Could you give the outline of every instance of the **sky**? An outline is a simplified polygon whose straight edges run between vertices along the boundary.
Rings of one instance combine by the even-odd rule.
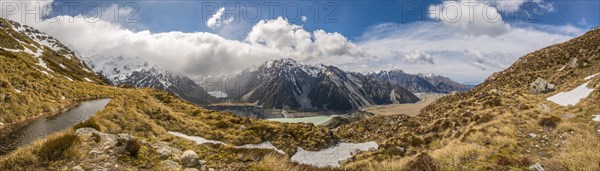
[[[521,56],[546,46],[568,40],[598,26],[600,19],[600,1],[583,0],[579,1],[521,0],[397,1],[197,1],[187,0],[165,1],[65,1],[61,0],[47,1],[8,1],[2,0],[2,17],[30,25],[56,38],[84,57],[139,57],[173,71],[184,73],[191,77],[237,72],[249,67],[256,66],[268,60],[280,58],[291,58],[305,63],[333,65],[346,70],[366,73],[384,70],[400,69],[410,73],[431,73],[447,76],[460,82],[480,82],[493,73],[505,69]],[[39,9],[30,14],[32,9]]]

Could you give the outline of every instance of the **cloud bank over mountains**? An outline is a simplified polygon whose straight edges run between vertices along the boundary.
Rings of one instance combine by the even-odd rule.
[[[147,31],[133,31],[119,24],[100,18],[91,23],[90,16],[58,16],[51,18],[44,18],[55,22],[33,22],[35,17],[24,22],[56,38],[83,56],[132,57],[140,57],[161,65],[175,72],[182,72],[192,76],[240,71],[248,67],[255,66],[267,60],[282,58],[292,58],[310,64],[320,63],[338,66],[343,69],[361,72],[395,69],[402,69],[408,72],[446,74],[454,79],[466,81],[482,80],[493,72],[507,67],[519,57],[529,52],[548,45],[561,42],[583,33],[584,31],[570,25],[561,26],[543,25],[512,25],[503,21],[499,13],[517,9],[507,9],[502,1],[492,5],[480,3],[473,0],[448,1],[430,6],[430,17],[438,21],[416,22],[406,24],[386,23],[372,26],[361,36],[352,40],[339,33],[319,29],[312,31],[305,30],[303,26],[292,23],[282,17],[266,20],[261,20],[252,27],[243,39],[239,40],[226,38],[217,34],[208,32],[196,32],[186,33],[177,31],[158,33]],[[232,18],[223,18],[221,8],[209,20],[200,22],[217,31],[221,26],[234,24]],[[473,17],[462,17],[457,20],[445,16],[453,15],[470,16],[467,10],[457,11],[449,6],[457,6],[463,8],[472,8],[476,11]],[[481,16],[499,16],[494,23]],[[8,18],[21,22],[21,16],[12,16]],[[548,6],[543,1],[533,1]],[[52,1],[41,1],[46,4]],[[472,7],[471,3],[479,4]],[[30,3],[36,1],[24,1]]]

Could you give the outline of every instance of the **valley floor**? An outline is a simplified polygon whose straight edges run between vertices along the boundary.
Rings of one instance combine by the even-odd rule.
[[[364,111],[379,115],[390,115],[405,114],[409,116],[414,116],[420,113],[420,110],[424,108],[428,105],[432,103],[439,98],[445,96],[445,94],[423,93],[414,94],[422,100],[416,103],[396,104],[382,105],[374,106],[363,109]]]

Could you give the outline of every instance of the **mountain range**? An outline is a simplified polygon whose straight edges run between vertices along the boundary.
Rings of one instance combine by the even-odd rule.
[[[600,75],[600,28],[596,28],[577,38],[541,49],[523,56],[508,68],[490,76],[481,84],[465,92],[452,93],[437,100],[420,111],[419,115],[377,115],[361,114],[351,118],[339,118],[327,127],[301,123],[281,123],[243,117],[206,109],[181,100],[170,94],[152,89],[128,89],[111,86],[100,76],[92,71],[77,55],[49,36],[26,26],[0,18],[0,122],[0,129],[3,133],[37,118],[60,112],[80,102],[103,98],[111,99],[104,109],[70,129],[57,132],[25,145],[0,158],[0,170],[185,170],[211,170],[215,168],[225,170],[487,170],[600,170],[598,150],[600,146]],[[368,102],[400,100],[399,91],[411,99],[407,90],[382,79],[344,71],[332,66],[312,66],[285,59],[266,62],[256,70],[247,70],[222,82],[244,81],[245,88],[239,98],[249,100],[261,93],[286,93],[289,100],[284,106],[295,101],[301,107],[299,100],[316,96],[336,100],[344,100],[352,107]],[[334,150],[349,144],[362,144],[366,142],[377,145],[371,148],[344,153],[345,158],[337,163],[340,168],[319,168],[294,161],[294,156],[298,153],[318,158],[335,154]],[[329,106],[311,101],[312,108]],[[184,139],[174,135],[172,130],[190,137]],[[255,99],[264,105],[277,103]],[[148,64],[146,69],[151,71],[154,65]],[[50,118],[43,122],[53,122]]]
[[[375,72],[367,74],[369,76],[381,78],[388,81],[401,86],[407,89],[412,92],[419,93],[445,93],[445,94],[453,92],[453,91],[462,92],[466,91],[470,89],[468,86],[458,83],[450,79],[450,78],[439,75],[429,74],[412,74],[406,73],[401,70],[391,70],[389,71],[385,71]]]
[[[221,91],[227,93],[229,97],[235,98],[241,101],[253,103],[264,108],[272,108],[283,109],[281,108],[308,110],[331,110],[344,111],[356,109],[374,105],[400,103],[413,103],[419,100],[416,96],[404,88],[379,78],[371,77],[358,73],[344,71],[334,66],[316,65],[308,65],[286,58],[268,61],[253,70],[248,69],[236,75],[208,80],[204,80],[203,85],[218,85],[207,87],[208,91]]]
[[[166,91],[185,100],[189,101],[196,104],[205,104],[218,101],[218,99],[210,95],[200,86],[183,74],[170,72],[155,64],[150,63],[139,57],[129,58],[121,56],[117,57],[93,56],[84,57],[84,59],[94,71],[104,76],[113,85],[126,85],[135,87],[152,88]]]

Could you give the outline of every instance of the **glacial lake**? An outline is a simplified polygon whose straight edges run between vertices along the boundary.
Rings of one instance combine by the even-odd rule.
[[[286,123],[312,123],[315,125],[320,125],[326,122],[332,118],[339,115],[331,115],[327,116],[316,116],[308,117],[290,118],[276,118],[268,119],[266,120],[279,122]]]

